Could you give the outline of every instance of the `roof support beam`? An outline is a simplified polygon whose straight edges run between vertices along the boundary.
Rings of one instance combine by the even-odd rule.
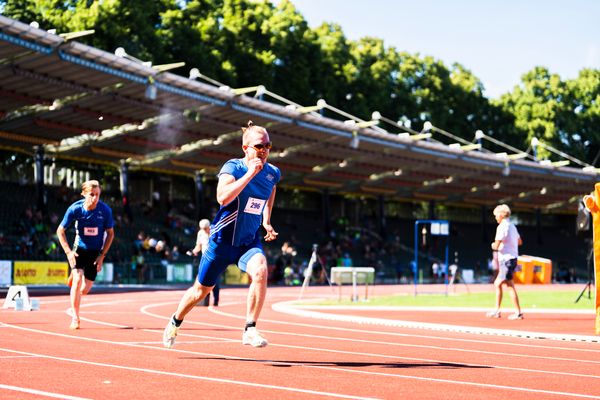
[[[240,129],[234,131],[225,133],[220,135],[216,138],[203,139],[183,145],[177,149],[173,149],[154,152],[146,155],[145,159],[141,160],[128,159],[127,162],[134,162],[138,166],[154,164],[165,160],[184,155],[192,152],[214,147],[217,147],[232,140],[241,138],[242,134]]]

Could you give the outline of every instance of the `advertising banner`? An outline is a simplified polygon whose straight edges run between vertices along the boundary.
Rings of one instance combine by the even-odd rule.
[[[167,264],[167,282],[173,282],[177,283],[186,282],[191,282],[193,278],[192,277],[192,264]]]
[[[26,261],[14,261],[13,278],[13,283],[16,285],[25,285],[32,284],[37,285],[66,284],[66,280],[68,276],[69,268],[67,262],[48,262]]]

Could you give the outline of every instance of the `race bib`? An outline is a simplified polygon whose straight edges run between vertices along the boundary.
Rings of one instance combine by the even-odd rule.
[[[84,227],[84,236],[94,236],[98,235],[98,228],[96,227]]]
[[[263,208],[265,204],[265,200],[259,199],[254,198],[250,197],[245,207],[244,212],[251,214],[258,215],[262,213]]]

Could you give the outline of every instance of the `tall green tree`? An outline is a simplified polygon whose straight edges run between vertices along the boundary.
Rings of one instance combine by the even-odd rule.
[[[350,44],[339,25],[330,23],[323,23],[312,31],[311,38],[312,42],[318,49],[317,58],[311,68],[311,93],[313,96],[312,103],[314,104],[318,99],[323,98],[333,105],[345,109],[348,101],[346,97],[351,97],[348,86],[348,69],[352,69],[354,62],[350,50]]]
[[[282,0],[276,4],[266,0],[0,0],[0,8],[4,15],[26,22],[37,21],[42,29],[57,29],[58,33],[95,28],[95,35],[79,38],[81,42],[109,51],[121,47],[137,58],[158,64],[184,60],[189,68],[172,71],[186,76],[190,67],[196,67],[205,75],[234,87],[264,85],[270,90],[303,105],[310,105],[321,99],[362,119],[369,119],[373,110],[389,118],[408,120],[414,129],[420,129],[426,121],[471,141],[477,129],[517,148],[526,150],[534,136],[560,150],[590,162],[597,161],[600,148],[600,134],[596,128],[600,120],[600,71],[596,69],[583,70],[576,79],[564,80],[541,66],[525,73],[520,84],[497,100],[489,101],[483,94],[483,84],[466,67],[459,64],[448,66],[433,57],[399,51],[378,38],[367,37],[354,41],[348,40],[339,25],[329,21],[312,30],[290,0]]]
[[[526,147],[534,137],[561,151],[588,162],[593,162],[599,147],[599,135],[594,126],[600,119],[600,70],[583,70],[577,79],[563,81],[558,74],[553,74],[543,67],[537,67],[522,76],[522,82],[510,93],[504,95],[496,102],[502,109],[514,116],[514,124],[518,131],[523,133],[520,146]],[[540,148],[540,157],[555,157],[551,153]]]

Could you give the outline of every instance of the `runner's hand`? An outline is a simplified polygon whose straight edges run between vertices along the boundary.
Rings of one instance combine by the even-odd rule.
[[[264,237],[265,241],[271,241],[276,239],[278,235],[278,234],[270,224],[263,224],[263,226],[267,232],[267,233]]]
[[[74,269],[76,265],[76,257],[78,257],[78,254],[74,251],[70,251],[67,253],[67,257],[69,265],[72,269]]]
[[[248,161],[248,171],[251,175],[253,177],[257,175],[263,168],[263,164],[260,158],[253,158],[249,160]]]
[[[97,271],[98,272],[100,272],[102,269],[104,257],[104,255],[100,254],[96,259],[94,263],[96,265]]]

